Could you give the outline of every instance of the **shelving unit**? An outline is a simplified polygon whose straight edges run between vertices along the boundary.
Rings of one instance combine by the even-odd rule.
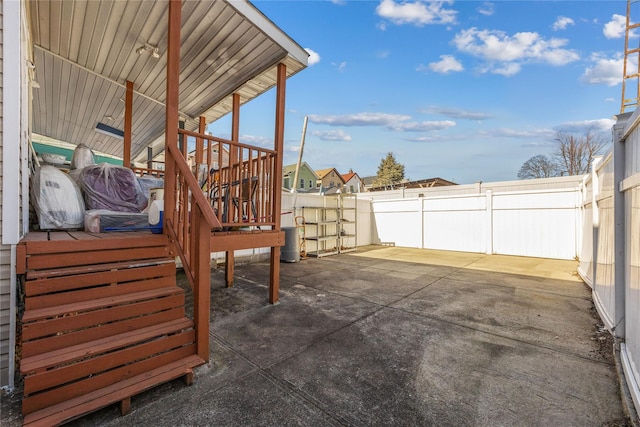
[[[347,193],[338,196],[339,202],[339,233],[340,237],[339,246],[339,252],[343,253],[355,251],[357,246],[357,200],[355,195]],[[345,200],[352,200],[351,206],[346,206]]]
[[[307,256],[321,257],[354,251],[357,245],[356,229],[357,223],[357,214],[355,196],[347,194],[340,194],[333,196],[325,196],[324,201],[325,206],[319,207],[303,207],[306,252]],[[353,198],[353,207],[345,207],[345,198]]]

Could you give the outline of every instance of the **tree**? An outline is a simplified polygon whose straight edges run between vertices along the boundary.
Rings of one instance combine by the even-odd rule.
[[[556,143],[556,149],[553,154],[554,158],[558,165],[561,175],[578,175],[588,173],[590,170],[592,162],[595,156],[599,154],[607,144],[607,141],[603,135],[589,130],[585,135],[581,137],[562,132],[557,132],[554,142]]]
[[[378,168],[377,175],[374,185],[377,186],[389,186],[400,183],[404,178],[404,165],[397,162],[392,152],[389,152],[386,157],[382,159]]]
[[[521,167],[517,175],[519,179],[524,179],[545,178],[559,176],[559,171],[558,166],[552,159],[545,155],[535,155],[525,162]]]

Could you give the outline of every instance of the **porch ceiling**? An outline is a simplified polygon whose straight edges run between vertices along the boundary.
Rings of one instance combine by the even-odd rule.
[[[134,83],[131,159],[146,159],[146,146],[154,146],[154,155],[164,150],[164,107],[166,84],[168,1],[136,1],[36,0],[28,2],[36,80],[41,87],[33,89],[33,132],[75,144],[84,143],[93,149],[122,157],[123,141],[94,131],[98,121],[119,129],[124,128],[125,84],[128,79]],[[187,129],[197,130],[199,116],[204,116],[208,124],[231,111],[231,93],[240,93],[241,103],[245,103],[276,85],[276,65],[281,62],[287,65],[287,78],[307,66],[307,53],[252,5],[245,0],[185,0],[182,7],[180,86],[179,110]],[[159,58],[152,57],[151,51],[135,52],[146,44],[158,48]]]

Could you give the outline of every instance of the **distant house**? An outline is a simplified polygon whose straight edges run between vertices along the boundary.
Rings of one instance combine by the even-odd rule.
[[[365,188],[364,183],[357,173],[350,169],[348,173],[340,175],[345,183],[344,187],[346,192],[353,193],[365,192],[364,186]]]
[[[325,190],[331,189],[335,187],[337,189],[342,189],[345,183],[345,182],[339,172],[334,168],[330,168],[326,169],[318,170],[317,169],[316,174],[318,178],[316,182],[316,188],[322,188]]]
[[[378,176],[366,176],[368,177],[363,177],[361,178],[364,186],[364,190],[362,191],[367,191],[374,186],[374,182],[376,181],[377,177]]]
[[[407,189],[418,188],[429,188],[445,186],[456,185],[456,183],[437,177],[425,179],[412,181],[404,181],[400,183],[389,186],[375,186],[372,184],[366,187],[367,191],[381,191],[393,189],[403,188]],[[376,177],[369,177],[372,178],[374,183]]]
[[[187,158],[187,162],[193,172],[196,176],[201,186],[207,178],[207,174],[213,174],[213,170],[217,170],[223,168],[228,167],[230,161],[230,157],[228,149],[223,144],[221,156],[219,152],[220,150],[219,143],[211,143],[211,160],[212,170],[207,170],[207,164],[209,164],[208,157],[208,148],[204,147],[201,159],[197,159],[196,151],[195,150],[188,153]]]
[[[306,192],[315,190],[318,177],[316,173],[306,162],[302,162],[298,174],[298,181],[295,187],[298,191]],[[295,178],[295,172],[297,164],[283,166],[283,188],[290,189],[293,187],[293,181]]]

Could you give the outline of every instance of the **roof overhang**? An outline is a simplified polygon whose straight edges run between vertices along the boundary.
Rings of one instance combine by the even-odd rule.
[[[28,1],[36,79],[40,87],[33,90],[33,132],[77,145],[82,142],[95,150],[122,157],[123,140],[94,131],[98,122],[123,130],[126,86],[127,80],[134,83],[131,159],[147,159],[147,146],[152,146],[154,155],[164,149],[167,27],[168,19],[168,1],[102,1],[68,0],[53,2],[46,0]],[[187,129],[197,130],[200,115],[210,123],[230,112],[232,107],[230,94],[239,93],[241,105],[274,87],[277,81],[276,70],[279,63],[286,64],[287,78],[307,67],[307,53],[249,2],[242,0],[184,0],[182,8],[179,111]]]

